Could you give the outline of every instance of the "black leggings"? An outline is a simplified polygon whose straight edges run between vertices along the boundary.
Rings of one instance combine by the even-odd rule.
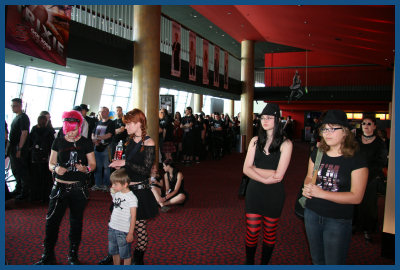
[[[75,186],[70,189],[65,188],[67,185],[57,183],[57,185],[54,185],[51,191],[48,212],[46,216],[46,224],[44,245],[48,248],[53,249],[57,241],[60,224],[65,214],[67,207],[70,209],[70,226],[69,239],[71,243],[79,245],[81,239],[83,220],[83,214],[87,203],[88,191],[86,187],[79,187]]]

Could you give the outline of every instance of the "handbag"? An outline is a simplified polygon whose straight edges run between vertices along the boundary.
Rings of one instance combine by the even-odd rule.
[[[249,181],[249,177],[247,175],[243,174],[239,189],[239,195],[240,197],[244,197],[246,193],[247,186]]]
[[[306,200],[307,198],[302,195],[302,189],[303,191],[304,182],[301,186],[296,199],[295,204],[294,210],[296,215],[301,218],[304,218],[304,211]],[[316,159],[314,165],[311,183],[315,184],[316,182],[317,175],[320,165],[323,153],[318,147],[318,149]]]

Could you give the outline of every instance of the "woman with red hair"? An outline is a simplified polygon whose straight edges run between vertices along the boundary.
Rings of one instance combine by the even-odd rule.
[[[69,238],[70,244],[68,258],[68,264],[73,265],[80,264],[78,257],[78,250],[82,235],[83,215],[88,197],[87,181],[89,173],[96,168],[93,144],[90,140],[80,135],[83,121],[82,115],[76,111],[63,112],[63,131],[65,135],[63,138],[56,138],[52,144],[49,162],[49,168],[53,173],[55,179],[50,196],[49,206],[46,218],[46,224],[44,244],[44,251],[41,259],[35,264],[42,265],[56,264],[54,249],[57,241],[60,224],[68,207],[70,210],[70,227]]]
[[[123,119],[129,138],[126,144],[126,160],[115,160],[109,166],[117,169],[123,167],[125,167],[131,181],[129,187],[130,189],[138,199],[137,220],[135,226],[135,233],[137,236],[137,241],[134,253],[134,264],[140,265],[144,264],[143,257],[147,247],[148,242],[147,231],[147,219],[155,217],[158,213],[158,205],[152,192],[149,183],[151,169],[155,160],[155,142],[146,134],[147,124],[146,117],[142,111],[138,109],[134,109],[126,114]]]

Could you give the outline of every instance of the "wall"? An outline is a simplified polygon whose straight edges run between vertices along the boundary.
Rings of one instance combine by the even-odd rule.
[[[86,82],[82,99],[82,103],[90,106],[90,112],[95,112],[97,116],[99,109],[99,105],[101,97],[103,85],[104,83],[104,78],[99,78],[91,77],[87,76]]]

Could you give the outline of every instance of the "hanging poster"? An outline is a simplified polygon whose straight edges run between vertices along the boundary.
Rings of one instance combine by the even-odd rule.
[[[208,70],[209,70],[208,68],[209,50],[209,45],[208,40],[203,39],[203,84],[209,85]]]
[[[228,52],[225,51],[224,54],[224,89],[228,89],[229,81],[229,68],[228,70],[229,64],[228,66],[229,62],[229,56]]]
[[[189,34],[189,80],[194,81],[196,81],[196,35],[194,32],[190,31]]]
[[[214,46],[214,80],[213,84],[215,87],[219,87],[219,62],[220,48],[216,46]]]
[[[182,76],[181,75],[181,54],[180,56],[181,50],[181,25],[173,21],[172,22],[172,49],[171,70],[171,75],[178,77]]]
[[[66,55],[69,36],[69,27],[71,16],[71,12],[72,6],[68,5],[7,5],[7,13],[5,35],[5,47],[15,51],[61,65],[66,66]]]

